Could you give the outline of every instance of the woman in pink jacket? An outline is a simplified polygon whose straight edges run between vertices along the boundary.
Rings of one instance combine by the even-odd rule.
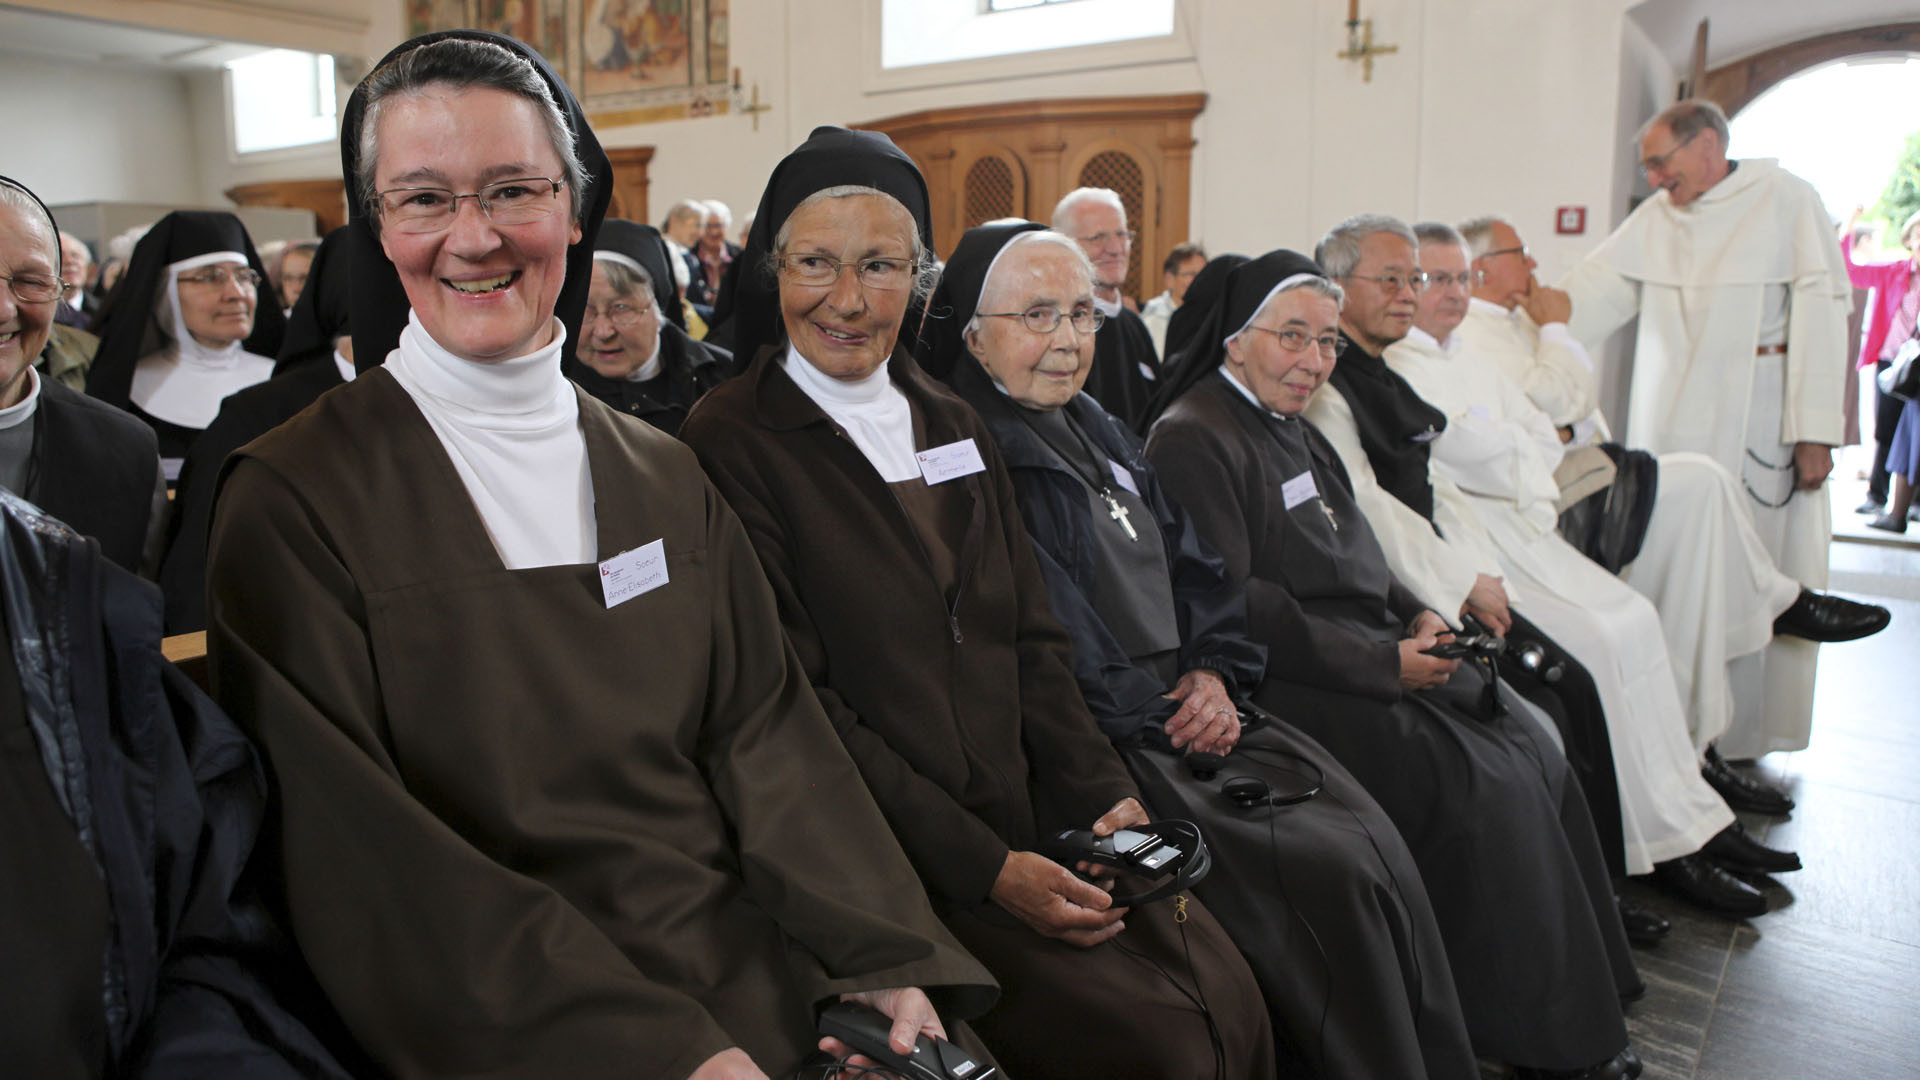
[[[1902,343],[1914,334],[1916,305],[1920,305],[1920,274],[1914,273],[1920,265],[1920,211],[1908,217],[1901,229],[1902,243],[1912,255],[1908,258],[1886,262],[1858,263],[1853,256],[1854,228],[1862,213],[1856,209],[1843,231],[1840,242],[1852,284],[1857,288],[1874,290],[1874,300],[1869,310],[1865,342],[1858,361],[1861,368],[1883,369]],[[1888,461],[1904,403],[1876,391],[1875,440],[1877,444],[1867,501],[1858,508],[1859,513],[1880,513],[1887,501],[1889,474]],[[1899,515],[1889,514],[1873,525],[1902,532],[1909,494],[1906,499],[1896,499]],[[1912,481],[1911,466],[1903,475]]]

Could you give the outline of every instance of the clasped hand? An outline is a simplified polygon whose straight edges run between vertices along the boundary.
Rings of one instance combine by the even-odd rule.
[[[1430,689],[1445,684],[1459,666],[1459,661],[1430,656],[1424,652],[1442,641],[1452,640],[1452,633],[1437,614],[1429,610],[1420,613],[1409,626],[1409,636],[1398,643],[1400,655],[1400,686],[1408,692]]]

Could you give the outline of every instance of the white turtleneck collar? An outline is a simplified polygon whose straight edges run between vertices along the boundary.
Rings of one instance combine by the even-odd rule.
[[[577,394],[559,370],[567,336],[556,319],[552,342],[531,354],[493,363],[476,363],[454,355],[434,341],[411,311],[407,325],[384,366],[415,402],[448,453],[508,570],[593,562],[597,549],[592,483],[579,422]]]
[[[353,361],[349,360],[336,348],[333,353],[333,361],[344,382],[353,382],[357,376],[357,369]]]
[[[782,367],[799,388],[839,425],[880,474],[884,482],[895,483],[922,475],[915,454],[910,403],[902,392],[889,381],[889,361],[883,361],[876,370],[860,380],[847,381],[834,378],[816,369],[790,343]]]
[[[1107,318],[1117,318],[1124,305],[1120,299],[1109,301],[1103,298],[1096,292],[1092,298],[1096,309]]]
[[[27,421],[35,414],[40,393],[40,380],[36,370],[30,364],[25,371],[25,391],[22,400],[13,405],[0,410],[0,430],[11,429]]]
[[[648,360],[626,376],[627,380],[631,382],[645,382],[658,376],[664,367],[661,358],[661,334],[657,333],[653,348]]]
[[[246,255],[238,252],[213,252],[172,263],[167,267],[166,312],[172,347],[141,358],[137,363],[128,396],[132,402],[148,414],[166,422],[197,430],[210,426],[226,396],[271,377],[275,360],[245,351],[244,340],[213,348],[201,343],[187,330],[180,304],[178,280],[181,273],[209,265],[232,263],[247,264]]]
[[[1227,364],[1222,363],[1217,371],[1233,389],[1251,405],[1273,419],[1284,421],[1292,421],[1298,419],[1275,412],[1260,401],[1250,388],[1243,383]]]
[[[1441,342],[1431,334],[1416,326],[1409,328],[1406,339],[1410,345],[1451,358],[1457,350],[1459,339],[1457,334],[1450,334],[1446,342]]]

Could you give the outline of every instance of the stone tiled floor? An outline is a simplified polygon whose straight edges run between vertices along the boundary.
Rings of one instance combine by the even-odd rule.
[[[1774,846],[1798,850],[1807,868],[1769,880],[1770,913],[1754,920],[1736,921],[1704,915],[1635,880],[1625,892],[1671,919],[1675,930],[1661,945],[1634,953],[1649,993],[1628,1011],[1630,1036],[1646,1066],[1642,1080],[1877,1080],[1920,1077],[1920,692],[1920,543],[1859,543],[1838,538],[1832,549],[1832,590],[1886,604],[1895,612],[1892,627],[1871,639],[1822,649],[1811,746],[1802,752],[1771,754],[1752,768],[1791,791],[1799,806],[1788,820],[1742,815],[1748,827]]]

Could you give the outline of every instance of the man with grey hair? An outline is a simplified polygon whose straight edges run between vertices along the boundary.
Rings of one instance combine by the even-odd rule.
[[[1598,408],[1598,389],[1589,354],[1566,327],[1573,305],[1564,291],[1540,284],[1534,273],[1538,265],[1511,221],[1489,214],[1466,221],[1458,227],[1471,261],[1472,291],[1465,320],[1455,333],[1481,356],[1492,362],[1540,408],[1572,444],[1588,445],[1611,437]]]
[[[53,318],[56,323],[84,331],[91,330],[98,302],[89,289],[94,269],[91,250],[82,239],[62,229],[59,233],[59,244],[61,257],[61,279],[69,288],[66,294],[56,306]]]
[[[1135,235],[1129,228],[1125,207],[1117,193],[1109,189],[1081,187],[1060,198],[1052,214],[1052,228],[1075,239],[1094,266],[1094,303],[1106,319],[1096,335],[1096,354],[1084,391],[1131,427],[1137,427],[1144,416],[1158,373],[1158,355],[1151,333],[1138,314],[1126,307],[1121,290],[1128,274]]]
[[[1657,454],[1686,450],[1707,454],[1739,479],[1761,540],[1781,571],[1812,590],[1826,586],[1831,525],[1827,479],[1832,467],[1831,448],[1841,442],[1850,286],[1828,215],[1815,189],[1771,160],[1729,160],[1726,117],[1714,103],[1692,98],[1662,111],[1642,129],[1638,141],[1642,167],[1656,191],[1561,283],[1573,300],[1569,328],[1590,348],[1639,315],[1627,429],[1631,441]],[[1765,650],[1734,661],[1735,720],[1719,746],[1729,759],[1803,748],[1809,743],[1817,644],[1779,636]]]
[[[728,267],[743,249],[727,239],[732,220],[731,211],[726,204],[717,200],[708,200],[704,204],[706,210],[698,243],[693,250],[697,261],[691,268],[694,272],[688,295],[689,300],[698,307],[712,308],[717,305],[724,285]]]

